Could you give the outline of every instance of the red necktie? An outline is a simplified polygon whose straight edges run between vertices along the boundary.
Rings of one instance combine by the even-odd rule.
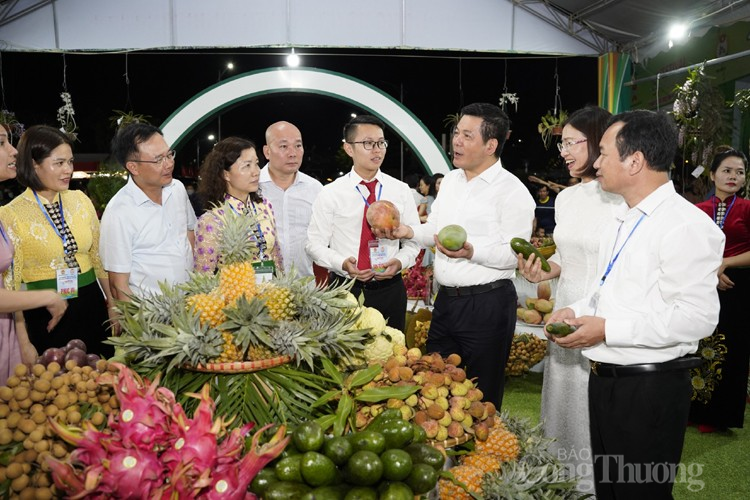
[[[369,195],[363,211],[362,229],[361,234],[359,252],[357,263],[357,268],[361,270],[367,269],[371,269],[371,265],[369,247],[369,242],[376,239],[366,219],[367,210],[371,204],[376,201],[375,191],[375,187],[378,181],[374,180],[369,182],[362,181],[360,184],[365,185],[369,191]]]

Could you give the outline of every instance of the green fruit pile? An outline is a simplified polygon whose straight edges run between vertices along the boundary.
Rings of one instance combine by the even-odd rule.
[[[377,499],[412,500],[414,496],[428,493],[436,487],[440,472],[445,462],[444,454],[424,441],[426,436],[420,427],[402,419],[401,412],[396,409],[387,409],[377,416],[365,430],[338,437],[325,436],[322,427],[314,421],[304,422],[293,431],[291,441],[280,457],[258,473],[251,485],[250,490],[263,499],[274,500],[287,499],[318,500],[333,499],[340,500]]]

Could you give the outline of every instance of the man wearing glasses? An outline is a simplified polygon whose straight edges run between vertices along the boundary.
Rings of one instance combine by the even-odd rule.
[[[351,171],[323,188],[313,205],[306,250],[315,263],[330,270],[329,284],[352,278],[357,279],[351,291],[356,296],[364,293],[364,304],[380,311],[392,327],[404,331],[407,297],[400,271],[413,265],[420,248],[416,242],[380,239],[376,238],[364,217],[370,204],[378,200],[388,200],[398,208],[403,223],[419,225],[419,219],[415,202],[408,185],[380,171],[389,142],[384,137],[384,125],[378,118],[368,115],[359,115],[348,122],[343,129],[343,148],[354,163]]]
[[[160,293],[159,282],[165,281],[170,284],[181,283],[188,280],[188,272],[193,266],[192,250],[196,217],[183,183],[172,178],[175,162],[175,150],[170,150],[160,130],[150,124],[134,123],[120,128],[112,142],[112,155],[130,174],[127,184],[117,192],[107,205],[101,221],[100,250],[103,266],[108,271],[110,285],[114,298],[127,301],[131,295],[142,296],[149,293]]]

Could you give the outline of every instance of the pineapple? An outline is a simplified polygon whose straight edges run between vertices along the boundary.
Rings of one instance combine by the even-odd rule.
[[[477,453],[471,453],[463,457],[462,464],[463,465],[475,467],[479,469],[484,473],[493,472],[499,470],[501,467],[502,461],[498,455],[493,455]]]
[[[275,357],[275,353],[266,347],[258,345],[250,345],[247,352],[247,359],[254,361],[272,358]]]
[[[471,492],[481,494],[481,486],[484,472],[476,467],[465,465],[461,465],[450,469],[451,472],[456,480],[464,484]],[[454,483],[449,479],[445,478],[441,478],[438,485],[438,489],[441,500],[472,500],[472,497],[460,486]]]
[[[256,294],[255,272],[252,266],[252,261],[256,260],[258,254],[257,239],[254,234],[258,222],[252,214],[237,215],[233,210],[219,208],[214,211],[218,216],[222,227],[218,245],[218,251],[220,256],[219,271],[219,291],[228,304],[233,304],[237,298],[244,295],[249,299]]]
[[[496,426],[491,429],[486,441],[476,441],[476,452],[480,454],[488,454],[498,456],[502,462],[506,462],[518,459],[520,451],[519,441],[517,436],[511,432],[507,430],[502,426]]]
[[[259,286],[258,293],[258,298],[265,300],[270,316],[275,320],[280,321],[293,319],[296,314],[296,309],[293,301],[294,297],[293,293],[289,288],[280,286],[269,282]]]
[[[218,327],[226,320],[226,316],[223,310],[226,305],[224,299],[216,293],[200,293],[187,298],[186,303],[189,308],[194,308],[199,314],[201,324],[206,324],[214,328]]]
[[[222,337],[224,341],[222,348],[222,353],[213,362],[228,362],[243,361],[243,355],[234,342],[234,336],[230,333],[226,332],[222,332]]]

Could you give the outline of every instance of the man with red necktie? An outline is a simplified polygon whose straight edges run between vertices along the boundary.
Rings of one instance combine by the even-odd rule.
[[[388,142],[384,137],[384,123],[372,115],[358,115],[344,126],[344,150],[352,158],[353,166],[350,172],[324,187],[314,203],[312,216],[308,231],[307,253],[316,263],[330,270],[329,283],[353,278],[357,279],[351,291],[356,296],[363,292],[365,305],[379,310],[393,328],[404,330],[406,309],[406,292],[400,271],[413,265],[420,248],[417,242],[379,239],[374,236],[365,218],[368,206],[378,200],[388,200],[398,208],[403,222],[407,224],[420,224],[415,202],[408,185],[382,172],[380,167],[384,159]]]

